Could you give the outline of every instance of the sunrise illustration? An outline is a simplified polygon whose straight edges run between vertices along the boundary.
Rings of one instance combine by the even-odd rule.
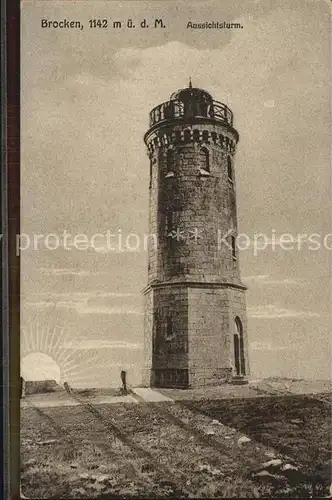
[[[21,45],[22,88],[21,103],[21,233],[17,239],[21,277],[21,343],[20,390],[21,488],[29,498],[115,498],[327,498],[331,482],[330,440],[331,404],[331,289],[330,94],[330,13],[324,0],[267,0],[125,1],[75,1],[22,2]]]

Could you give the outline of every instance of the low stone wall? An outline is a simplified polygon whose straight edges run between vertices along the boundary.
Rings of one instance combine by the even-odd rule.
[[[44,380],[42,381],[26,381],[25,384],[25,395],[33,394],[44,393],[54,392],[59,390],[63,390],[57,383],[55,380]]]

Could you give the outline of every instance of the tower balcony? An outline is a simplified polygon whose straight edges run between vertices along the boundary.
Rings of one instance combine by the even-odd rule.
[[[184,102],[182,100],[173,98],[153,108],[149,116],[149,124],[150,128],[160,123],[168,121],[179,120],[189,120],[197,118],[209,118],[233,127],[233,113],[225,104],[218,101],[212,100],[209,102],[202,100],[195,100],[195,99]]]

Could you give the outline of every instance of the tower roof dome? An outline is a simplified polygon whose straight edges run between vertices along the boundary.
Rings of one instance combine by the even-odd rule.
[[[150,115],[150,128],[160,123],[172,120],[187,120],[191,121],[195,119],[201,120],[205,119],[221,122],[233,127],[233,115],[231,110],[224,104],[218,101],[214,100],[210,93],[203,89],[192,86],[191,79],[188,87],[179,90],[171,94],[169,101],[160,104],[151,110]]]
[[[189,87],[182,89],[181,89],[176,92],[175,92],[170,96],[170,100],[179,100],[183,102],[186,102],[190,100],[195,100],[204,101],[207,103],[212,103],[213,99],[211,95],[206,91],[202,89],[198,88],[193,88],[191,85],[191,81]]]

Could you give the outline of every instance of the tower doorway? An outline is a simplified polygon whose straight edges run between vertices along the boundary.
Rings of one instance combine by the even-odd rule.
[[[235,371],[237,376],[242,376],[246,375],[245,364],[244,346],[243,329],[241,320],[237,317],[235,320],[234,346],[234,357]]]

